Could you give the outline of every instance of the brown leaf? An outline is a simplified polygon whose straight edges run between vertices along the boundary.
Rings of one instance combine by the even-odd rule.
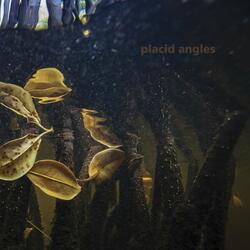
[[[24,175],[31,169],[35,162],[37,153],[40,145],[42,136],[52,131],[49,130],[39,135],[29,134],[21,138],[10,141],[1,146],[0,147],[0,179],[10,181],[16,180]]]
[[[93,110],[86,109],[82,109],[81,113],[83,118],[84,126],[90,133],[91,137],[98,142],[106,146],[111,147],[117,147],[121,146],[121,144],[118,138],[112,131],[110,127],[104,123],[108,120],[105,118],[101,117],[97,115],[98,113],[97,111]]]
[[[35,186],[39,188],[45,193],[50,196],[60,199],[65,200],[70,200],[74,198],[81,190],[81,188],[78,184],[75,176],[71,170],[66,166],[58,161],[50,160],[42,160],[37,162],[36,162],[32,169],[28,172],[27,176]]]
[[[242,201],[238,196],[234,195],[232,196],[233,204],[234,206],[238,208],[242,208],[243,206],[243,202]]]
[[[22,88],[16,85],[7,83],[0,82],[0,104],[1,104],[9,109],[22,116],[26,118],[27,118],[28,122],[33,123],[46,130],[40,123],[40,119],[34,104],[31,96],[29,92],[28,92]]]
[[[39,70],[29,79],[24,88],[26,90],[32,95],[32,97],[40,100],[39,103],[42,104],[47,104],[55,102],[62,101],[63,99],[62,97],[66,95],[70,92],[72,91],[72,89],[67,87],[64,83],[64,77],[62,73],[58,70],[55,68],[44,68]]]
[[[119,168],[124,160],[125,156],[125,152],[121,150],[116,148],[110,148],[102,151],[96,154],[91,161],[88,169],[89,177],[90,178],[85,181],[92,180],[98,184],[108,181],[112,178]]]

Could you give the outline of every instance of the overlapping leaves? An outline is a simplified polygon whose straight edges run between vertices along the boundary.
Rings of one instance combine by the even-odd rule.
[[[29,123],[34,123],[45,131],[39,135],[29,134],[21,138],[6,143],[0,147],[0,179],[7,180],[15,180],[25,175],[29,178],[32,183],[47,194],[58,199],[67,200],[73,199],[81,190],[73,173],[68,167],[61,163],[53,160],[44,160],[35,162],[38,150],[43,136],[53,131],[53,129],[46,129],[42,124],[33,102],[32,98],[39,99],[39,103],[44,104],[61,101],[65,95],[72,91],[64,83],[64,77],[62,73],[56,69],[52,68],[46,68],[37,71],[25,85],[24,89],[14,84],[4,83],[0,82],[0,104],[20,115],[26,118]],[[82,114],[85,128],[89,131],[92,138],[103,145],[108,147],[95,155],[91,161],[89,167],[89,178],[84,181],[93,181],[97,184],[104,183],[112,179],[119,170],[125,158],[125,152],[118,148],[122,146],[118,138],[107,123],[107,119],[101,116],[97,111],[93,110],[83,109]]]
[[[112,179],[118,171],[123,162],[125,157],[125,152],[118,148],[122,146],[119,139],[113,132],[111,128],[107,124],[107,118],[101,117],[97,111],[88,109],[82,109],[81,114],[82,112],[83,121],[85,129],[87,129],[94,140],[108,147],[108,148],[96,154],[91,161],[88,170],[89,178],[84,181],[92,181],[98,184],[104,183]]]
[[[90,133],[91,137],[96,141],[108,147],[117,147],[121,146],[121,144],[118,138],[113,132],[110,127],[106,124],[107,120],[106,118],[100,116],[98,112],[94,110],[84,109],[83,108],[81,112],[83,118],[84,126]]]
[[[71,88],[67,87],[64,82],[64,77],[62,73],[58,70],[54,68],[46,68],[38,70],[35,74],[32,75],[32,76],[27,82],[24,88],[26,90],[31,94],[33,98],[39,99],[39,103],[42,104],[47,104],[62,101],[64,96],[71,92]]]
[[[26,90],[16,85],[7,83],[0,82],[0,104],[13,111],[17,114],[26,118],[29,123],[33,123],[44,130],[44,132],[38,135],[32,134],[28,134],[24,137],[13,140],[6,143],[0,147],[0,179],[8,181],[12,181],[27,175],[31,182],[47,194],[53,197],[65,200],[69,200],[75,197],[80,192],[81,188],[77,183],[77,181],[74,175],[68,167],[59,162],[50,160],[39,161],[35,163],[38,150],[43,136],[53,131],[53,129],[47,129],[43,126],[42,126],[40,118],[36,110],[32,97],[40,99],[40,103],[49,103],[64,100],[61,98],[72,90],[63,83],[64,78],[62,73],[56,69],[52,68],[39,70],[29,82],[25,85]]]

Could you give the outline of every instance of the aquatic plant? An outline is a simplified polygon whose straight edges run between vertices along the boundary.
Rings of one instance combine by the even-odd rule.
[[[34,123],[43,129],[45,128],[40,124],[40,119],[34,105],[31,95],[26,91],[22,88],[16,85],[0,82],[0,104],[4,106],[18,114],[26,118],[29,123]]]
[[[70,171],[68,167],[61,163],[53,160],[42,160],[36,162],[32,168],[27,174],[27,176],[35,186],[39,187],[42,191],[50,196],[60,199],[65,200],[70,200],[74,198],[81,190],[81,188],[77,182],[74,174]]]
[[[106,146],[111,147],[120,147],[121,142],[120,142],[118,138],[113,132],[110,127],[106,125],[107,119],[103,117],[100,117],[100,116],[96,110],[82,109],[81,112],[83,118],[84,126],[90,133],[92,138],[98,142]]]
[[[37,153],[40,145],[42,136],[47,134],[52,131],[50,129],[39,135],[29,134],[24,137],[10,141],[6,143],[0,147],[0,155],[1,159],[0,164],[0,179],[7,180],[15,180],[21,177],[27,173],[33,166],[35,162]]]
[[[209,63],[209,83],[199,76],[199,63],[192,66],[190,76],[186,71],[188,56],[184,58],[178,56],[177,65],[167,56],[151,56],[141,59],[137,54],[136,48],[140,48],[142,42],[148,41],[157,43],[164,42],[174,36],[178,43],[186,43],[192,34],[203,27],[206,35],[200,38],[211,41],[211,37],[218,28],[225,26],[225,5],[221,3],[217,13],[212,6],[210,15],[204,15],[205,7],[197,2],[192,12],[192,5],[183,4],[184,8],[172,11],[177,4],[181,5],[181,1],[141,1],[129,1],[109,10],[94,20],[93,29],[94,39],[85,40],[81,44],[81,33],[74,32],[35,34],[23,37],[21,32],[7,35],[3,33],[2,49],[9,57],[10,66],[4,66],[5,69],[13,69],[13,50],[18,58],[25,56],[32,58],[16,72],[20,73],[32,65],[43,64],[46,55],[46,62],[70,68],[75,90],[72,99],[45,107],[55,132],[50,138],[56,148],[56,159],[69,167],[80,180],[89,178],[88,166],[95,155],[103,149],[102,144],[97,144],[83,127],[79,112],[75,112],[75,107],[94,107],[105,112],[105,117],[112,118],[112,128],[123,144],[123,149],[130,158],[125,160],[121,169],[122,178],[114,179],[102,185],[93,187],[92,182],[84,183],[78,198],[68,202],[57,200],[51,240],[51,249],[61,250],[80,249],[172,249],[222,249],[227,209],[231,193],[235,164],[232,158],[232,147],[238,137],[246,119],[236,100],[227,95],[228,89],[222,92],[218,84],[212,83],[211,77],[218,68]],[[148,124],[155,139],[156,157],[156,173],[153,179],[154,184],[153,207],[146,205],[141,171],[143,159],[134,157],[137,152],[142,153],[141,144],[146,142],[131,134],[137,135],[141,127]],[[8,193],[6,186],[1,189],[1,194],[8,194],[8,207],[5,220],[2,244],[6,246],[7,230],[11,231],[10,239],[20,235],[23,223],[13,231],[13,225],[25,217],[27,210],[28,185],[23,177],[14,188]],[[180,123],[175,119],[179,114],[186,119],[197,137],[202,153],[206,159],[206,170],[200,171],[205,165],[198,165],[195,152],[185,139],[179,135],[185,131],[178,127]],[[182,153],[186,152],[189,172],[188,183],[189,189],[184,190],[176,153],[176,146]],[[234,44],[225,40],[225,34],[232,35],[226,28],[218,39],[225,47],[224,51],[230,51]],[[213,32],[209,32],[206,19],[217,16],[216,22],[223,20],[219,25],[212,25]],[[237,68],[233,84],[235,85],[246,67]],[[192,17],[198,15],[197,30],[190,22]],[[16,53],[16,45],[29,49],[21,53]],[[229,17],[233,27],[242,20]],[[182,21],[188,25],[190,30],[179,29]],[[204,62],[202,55],[193,61]],[[138,122],[137,117],[143,117],[145,123]],[[44,45],[44,38],[50,41],[49,46]],[[221,64],[226,65],[225,57],[221,57]],[[233,65],[232,60],[228,60],[229,70]],[[39,56],[34,41],[39,45]],[[15,37],[15,46],[10,44]],[[18,243],[23,242],[23,238],[18,238]],[[232,76],[227,69],[226,76]],[[5,131],[11,131],[4,125]],[[155,149],[149,146],[149,152]],[[21,204],[17,197],[22,197]],[[210,62],[216,61],[209,57]],[[5,114],[4,122],[8,120]]]
[[[90,177],[84,181],[91,180],[92,182],[92,180],[96,183],[101,183],[105,182],[110,181],[113,176],[117,171],[124,160],[125,156],[125,154],[122,150],[114,148],[109,148],[97,153],[92,159],[88,168],[89,176]]]
[[[13,181],[20,178],[25,175],[30,179],[32,183],[38,187],[47,194],[54,197],[65,200],[73,199],[81,190],[73,173],[63,164],[59,162],[51,160],[45,160],[36,162],[36,157],[41,143],[42,137],[49,133],[53,132],[53,129],[48,129],[41,125],[41,121],[31,97],[40,99],[39,104],[63,101],[62,97],[71,91],[63,82],[64,78],[63,74],[58,70],[54,68],[46,68],[37,71],[35,75],[28,81],[24,88],[24,89],[16,85],[4,83],[0,82],[0,104],[13,111],[17,114],[26,118],[27,118],[28,123],[33,123],[44,130],[44,132],[38,135],[34,134],[28,134],[21,138],[10,141],[0,147],[0,179],[7,181]]]
[[[29,79],[24,87],[24,89],[30,93],[33,98],[38,99],[40,104],[47,104],[62,101],[64,96],[71,92],[71,88],[68,88],[64,83],[64,77],[62,73],[58,70],[54,68],[45,68],[39,70]]]
[[[53,132],[53,128],[47,129],[41,125],[41,121],[34,104],[32,98],[39,99],[39,104],[47,104],[62,101],[64,96],[72,90],[64,84],[64,76],[60,71],[54,68],[45,68],[37,71],[27,82],[24,89],[16,85],[12,84],[0,83],[0,104],[20,115],[26,118],[29,123],[34,123],[46,131],[39,135],[29,134],[21,138],[10,141],[0,147],[0,179],[8,181],[12,181],[20,178],[25,175],[29,178],[31,182],[45,193],[53,197],[64,200],[71,200],[81,191],[81,187],[78,183],[74,173],[66,166],[62,163],[52,160],[48,160],[36,161],[37,153],[43,136]],[[117,171],[124,160],[125,156],[124,152],[117,148],[121,146],[118,142],[118,138],[112,133],[109,126],[101,124],[107,120],[107,119],[96,116],[94,118],[93,114],[98,114],[98,112],[93,110],[82,109],[84,124],[85,128],[90,132],[92,138],[110,148],[97,153],[90,162],[89,168],[89,177],[82,181],[93,181],[98,184],[109,181]]]

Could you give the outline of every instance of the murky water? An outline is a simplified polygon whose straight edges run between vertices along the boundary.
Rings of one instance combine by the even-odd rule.
[[[250,197],[248,193],[250,172],[250,128],[249,115],[250,105],[248,47],[249,7],[244,1],[223,3],[218,1],[150,1],[146,0],[72,1],[17,1],[0,0],[0,197],[0,249],[19,250],[84,250],[163,250],[208,250],[219,249],[234,250],[250,248]]]

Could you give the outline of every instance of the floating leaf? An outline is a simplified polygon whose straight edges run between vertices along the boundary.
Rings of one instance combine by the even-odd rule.
[[[91,161],[88,169],[89,177],[90,178],[85,181],[92,180],[93,180],[97,183],[102,183],[107,181],[110,180],[117,171],[124,160],[125,156],[125,154],[122,150],[114,148],[109,148],[111,149],[106,149],[96,154]]]
[[[81,187],[79,186],[73,173],[68,167],[61,163],[53,160],[43,160],[36,162],[32,169],[28,172],[27,176],[35,186],[39,188],[48,195],[59,199],[66,200],[71,200],[81,191]]]
[[[29,134],[21,138],[10,141],[1,146],[0,147],[0,179],[8,181],[16,180],[26,174],[32,167],[35,162],[37,153],[40,145],[42,136],[52,131],[49,130],[39,135]]]
[[[46,130],[40,123],[40,119],[34,104],[31,96],[29,92],[28,92],[22,88],[16,85],[7,83],[0,82],[0,104],[1,104],[9,109],[22,116],[26,118],[27,118],[28,122],[33,123]]]
[[[33,98],[39,99],[39,103],[42,104],[47,104],[62,101],[64,96],[68,94],[68,93],[72,91],[72,89],[67,87],[64,83],[64,77],[62,73],[58,70],[55,68],[46,68],[38,70],[30,79],[29,79],[24,88],[25,90],[29,91]]]
[[[109,126],[105,125],[105,122],[108,120],[105,118],[97,116],[98,112],[94,110],[84,109],[82,109],[82,114],[83,118],[84,126],[90,133],[91,137],[98,142],[106,146],[111,147],[117,147],[121,146],[120,142],[117,136],[114,134]]]

